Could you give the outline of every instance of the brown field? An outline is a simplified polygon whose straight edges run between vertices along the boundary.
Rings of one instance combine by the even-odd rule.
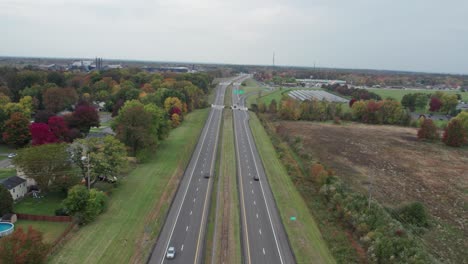
[[[466,263],[468,256],[466,252],[468,245],[468,173],[468,148],[459,149],[447,147],[441,143],[427,143],[418,141],[416,137],[416,129],[410,128],[387,126],[377,126],[358,124],[350,124],[340,125],[306,122],[278,122],[274,125],[283,125],[291,139],[298,136],[302,138],[302,152],[310,153],[314,162],[319,161],[335,171],[337,175],[354,190],[367,193],[369,184],[372,183],[372,196],[385,206],[395,208],[407,202],[418,201],[424,204],[432,217],[434,225],[423,235],[427,246],[438,256],[454,263]]]

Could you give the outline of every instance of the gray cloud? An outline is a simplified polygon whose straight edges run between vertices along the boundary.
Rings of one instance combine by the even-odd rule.
[[[94,57],[154,60],[214,62],[245,64],[271,64],[272,51],[276,51],[278,64],[285,65],[311,66],[315,63],[320,66],[355,68],[367,68],[468,73],[468,54],[464,51],[468,45],[468,18],[465,13],[468,8],[468,2],[460,0],[441,1],[437,0],[353,0],[288,0],[166,0],[0,0],[0,55],[70,57]]]

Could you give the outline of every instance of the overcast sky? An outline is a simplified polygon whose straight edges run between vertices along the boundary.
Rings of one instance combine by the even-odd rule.
[[[210,62],[241,64],[271,64],[274,50],[277,65],[316,66],[347,68],[363,68],[462,73],[468,73],[468,0],[462,0],[145,0],[0,0],[0,56],[94,57],[167,61]]]

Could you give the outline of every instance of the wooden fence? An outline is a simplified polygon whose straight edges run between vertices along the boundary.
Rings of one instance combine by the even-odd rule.
[[[25,214],[17,213],[17,218],[20,220],[42,221],[57,222],[72,222],[73,220],[74,219],[70,216],[53,216],[41,215],[37,215]]]

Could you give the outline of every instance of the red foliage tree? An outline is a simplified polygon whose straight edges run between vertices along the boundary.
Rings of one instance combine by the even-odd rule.
[[[181,116],[181,110],[177,107],[175,106],[170,109],[169,113],[172,118],[173,114],[178,114],[176,115]]]
[[[89,133],[90,128],[93,127],[97,127],[100,125],[98,112],[97,111],[94,107],[87,105],[81,105],[77,107],[76,108],[74,112],[73,112],[69,122],[69,126],[72,128],[76,128],[81,131],[80,132],[85,134]]]
[[[434,123],[431,119],[424,119],[423,123],[421,124],[421,128],[418,130],[417,135],[418,139],[429,140],[434,140],[439,139],[439,134],[437,128]]]
[[[442,102],[439,98],[435,97],[432,97],[430,103],[429,102],[430,108],[429,110],[432,112],[436,112],[439,111],[442,106]]]
[[[120,99],[114,104],[112,112],[112,117],[113,117],[117,116],[120,110],[124,104],[126,102],[122,99]]]
[[[2,135],[4,142],[8,144],[8,145],[12,145],[16,147],[20,147],[24,146],[30,142],[31,136],[29,129],[30,122],[28,118],[21,113],[16,112],[11,115],[10,119],[5,122],[4,132]]]
[[[42,233],[34,229],[30,226],[26,232],[23,231],[22,227],[15,228],[15,230],[12,235],[5,237],[0,240],[0,263],[13,263],[17,264],[36,263],[40,264],[45,262],[47,255],[49,246],[43,242],[42,237]]]
[[[53,133],[48,125],[44,123],[32,123],[30,126],[30,131],[32,139],[32,145],[38,145],[54,143],[58,141],[57,137]]]
[[[69,130],[67,126],[63,117],[59,116],[53,116],[48,119],[48,124],[50,129],[57,139],[61,141],[68,141],[67,134],[68,136]]]
[[[442,139],[445,144],[449,146],[456,147],[460,147],[465,144],[467,143],[467,134],[461,122],[457,119],[452,119],[448,125],[444,132],[443,139]]]
[[[350,100],[349,103],[349,104],[350,109],[353,105],[353,104],[358,100],[354,98]]]

